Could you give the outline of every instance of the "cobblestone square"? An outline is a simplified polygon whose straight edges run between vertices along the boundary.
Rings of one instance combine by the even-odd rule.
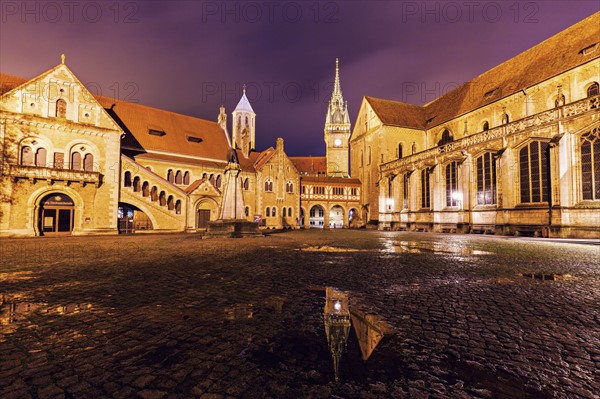
[[[600,398],[600,247],[597,242],[471,235],[340,230],[293,230],[259,238],[202,240],[194,234],[14,239],[0,239],[0,398],[250,398],[277,397],[352,398]],[[327,313],[341,310],[348,303],[346,338],[337,334]],[[331,350],[337,349],[339,363],[337,383]],[[329,304],[328,294],[338,297]]]

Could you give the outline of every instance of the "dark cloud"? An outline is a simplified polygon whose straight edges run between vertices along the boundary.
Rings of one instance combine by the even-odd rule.
[[[60,53],[67,53],[67,64],[93,91],[212,120],[216,119],[219,105],[224,104],[229,112],[237,105],[242,84],[246,83],[257,115],[257,143],[260,149],[274,144],[276,136],[285,137],[288,154],[324,154],[323,127],[335,58],[340,57],[342,86],[353,120],[363,96],[368,95],[422,104],[433,99],[436,93],[460,84],[599,10],[597,1],[477,2],[449,1],[282,1],[278,2],[208,1],[79,2],[72,15],[68,15],[67,2],[52,2],[63,14],[58,20],[47,2],[3,1],[0,16],[0,70],[30,78],[58,63]],[[419,93],[408,95],[408,87],[419,87]],[[101,9],[100,17],[93,12]]]

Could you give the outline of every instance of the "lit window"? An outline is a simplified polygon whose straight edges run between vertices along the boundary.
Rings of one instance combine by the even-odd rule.
[[[477,197],[478,205],[491,205],[496,203],[496,181],[495,160],[492,153],[488,152],[477,158],[476,162],[477,184]]]
[[[533,141],[522,148],[519,153],[520,187],[520,197],[521,203],[536,203],[548,201],[548,151],[549,145],[547,142]]]
[[[597,128],[581,136],[581,159],[582,181],[582,199],[587,200],[600,200],[600,130]]]

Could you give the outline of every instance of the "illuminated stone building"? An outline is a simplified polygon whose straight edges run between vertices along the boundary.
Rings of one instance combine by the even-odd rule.
[[[351,174],[362,182],[363,219],[383,229],[454,232],[485,232],[501,234],[530,234],[557,237],[600,237],[600,231],[600,12],[578,23],[423,106],[367,97],[363,99],[351,137]]]
[[[70,234],[76,235],[126,232],[187,232],[204,231],[209,221],[218,218],[222,197],[223,174],[230,141],[227,130],[227,119],[223,106],[216,122],[209,121],[129,102],[92,96],[65,64],[63,56],[61,64],[30,80],[0,74],[0,138],[2,142],[0,234],[22,236]],[[276,145],[260,152],[255,151],[254,113],[244,93],[234,113],[234,145],[239,149],[245,213],[247,220],[257,220],[264,228],[295,228],[300,214],[299,173],[285,154],[283,139],[278,139]]]

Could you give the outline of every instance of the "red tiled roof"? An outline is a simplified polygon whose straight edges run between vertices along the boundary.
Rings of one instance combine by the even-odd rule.
[[[435,127],[466,113],[513,94],[587,62],[600,57],[600,43],[594,52],[585,55],[582,50],[600,42],[600,11],[583,20],[478,76],[422,107],[396,101],[365,97],[384,124],[419,129]]]
[[[27,82],[27,79],[8,74],[0,73],[0,95],[1,95],[26,82]]]
[[[264,165],[266,164],[271,157],[275,154],[275,150],[273,147],[269,147],[269,148],[259,153],[254,164],[255,169],[258,170]]]
[[[325,156],[298,156],[296,157],[289,157],[290,160],[301,174],[310,174],[327,173],[327,161]]]

